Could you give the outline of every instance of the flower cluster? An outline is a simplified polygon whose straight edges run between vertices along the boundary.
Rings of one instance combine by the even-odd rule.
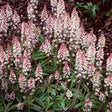
[[[8,91],[7,93],[6,91],[5,98],[5,99],[10,100],[14,100],[15,98],[15,94],[13,90],[11,94],[9,95]]]

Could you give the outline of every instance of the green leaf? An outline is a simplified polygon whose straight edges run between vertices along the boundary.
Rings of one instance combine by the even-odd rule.
[[[37,103],[40,108],[46,107],[45,106],[45,105],[43,101],[44,100],[36,97],[34,97],[34,99],[36,102],[34,103]],[[30,104],[33,105],[33,103]]]
[[[84,106],[85,102],[81,102],[77,104],[76,103],[75,108],[78,108]]]
[[[44,55],[36,57],[31,57],[31,59],[36,60],[44,59],[48,57],[46,56],[42,56]]]
[[[17,105],[15,105],[11,106],[8,110],[9,111],[13,110],[17,108]]]
[[[37,105],[34,104],[30,106],[30,109],[36,110],[36,112],[43,112],[41,107]]]
[[[55,89],[50,89],[51,94],[55,96],[56,94]]]
[[[16,93],[16,99],[18,102],[19,103],[23,102],[22,101],[22,95],[18,93]]]
[[[99,106],[94,104],[92,104],[92,108],[97,109],[99,109]]]
[[[106,0],[102,0],[102,4],[104,5],[105,1]]]
[[[6,107],[8,109],[13,103],[13,101],[11,101],[11,103],[10,101]]]

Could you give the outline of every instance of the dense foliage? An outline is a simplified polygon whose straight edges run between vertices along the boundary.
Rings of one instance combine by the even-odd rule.
[[[12,30],[14,32],[12,42],[7,44],[7,48],[5,48],[5,45],[0,45],[0,103],[0,112],[19,112],[17,111],[26,112],[89,112],[111,112],[112,110],[112,52],[106,60],[106,66],[104,66],[104,57],[105,37],[102,32],[98,40],[92,30],[90,33],[86,33],[81,22],[75,7],[70,15],[65,9],[65,4],[63,0],[51,0],[52,15],[47,12],[47,7],[45,4],[40,16],[41,22],[41,26],[39,26],[35,23],[36,19],[36,13],[35,8],[38,3],[36,0],[32,0],[28,3],[27,10],[29,22],[22,21],[16,10],[13,11],[10,5],[3,6],[0,11],[0,34],[8,39]],[[93,4],[88,4],[89,6]]]

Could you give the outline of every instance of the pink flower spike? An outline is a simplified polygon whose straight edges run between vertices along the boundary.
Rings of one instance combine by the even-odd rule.
[[[51,52],[51,46],[49,41],[47,39],[45,42],[44,41],[40,47],[40,51],[43,52],[47,53],[48,56]]]
[[[71,19],[75,18],[78,14],[76,10],[76,8],[74,8],[71,15]]]
[[[29,55],[27,54],[24,59],[23,64],[23,72],[26,73],[29,71],[31,71],[31,63],[29,59]]]
[[[51,80],[53,76],[53,74],[50,74],[49,76],[49,80]]]
[[[23,110],[23,107],[24,103],[19,103],[17,106],[17,110]]]
[[[6,5],[6,12],[8,19],[10,17],[11,19],[12,13],[12,9],[8,3]]]
[[[104,58],[104,52],[102,47],[100,47],[97,52],[97,60],[103,60]]]
[[[86,102],[84,106],[86,108],[82,109],[85,111],[83,112],[91,111],[92,105],[92,101],[91,103],[90,98],[88,98],[85,100]]]
[[[65,10],[65,4],[63,0],[59,0],[59,2],[57,4],[57,17],[64,14]]]
[[[41,15],[41,21],[44,22],[48,19],[48,17],[47,8],[45,4],[42,12]]]
[[[58,71],[56,71],[55,74],[55,78],[56,80],[60,80],[61,78],[61,77]]]
[[[10,96],[8,92],[6,92],[5,97],[5,99],[9,100]]]
[[[12,17],[15,24],[18,24],[16,23],[20,22],[20,17],[15,9],[14,8],[14,13],[13,17]]]
[[[43,73],[43,72],[41,68],[40,63],[38,63],[37,67],[35,72],[36,80],[40,80],[38,81],[42,82],[43,76],[42,77]]]
[[[106,70],[111,73],[112,71],[112,53],[111,53],[107,60],[106,65]],[[108,73],[107,72],[107,74],[108,74]]]
[[[91,77],[93,76],[91,75],[94,75],[96,69],[94,65],[94,63],[90,63],[92,64],[89,66],[88,72],[88,76]]]
[[[26,87],[26,80],[25,76],[24,76],[20,73],[18,81],[19,81],[19,85],[22,90],[24,90]]]
[[[112,89],[112,74],[108,74],[107,79],[106,77],[104,81],[105,83],[106,88],[108,86],[109,86],[111,91]]]
[[[69,53],[68,49],[67,49],[65,44],[61,44],[60,47],[60,49],[58,51],[58,56],[57,57],[63,60],[66,59],[67,59],[68,55],[69,57]]]
[[[52,7],[56,7],[57,5],[57,0],[50,0],[50,3]]]
[[[13,90],[12,93],[10,95],[10,99],[13,100],[15,99],[15,94]]]
[[[10,72],[9,80],[13,83],[16,81],[16,76],[12,69],[11,67]]]
[[[8,29],[8,27],[7,18],[5,14],[1,23],[1,24],[0,28],[1,27],[0,31],[4,31],[6,33]]]
[[[6,58],[6,54],[2,46],[0,44],[0,63],[4,63],[5,62],[7,57]]]
[[[24,51],[23,55],[24,59],[28,54],[28,57],[30,57],[30,52],[27,46]]]
[[[28,81],[28,87],[30,90],[35,88],[35,79],[34,78],[30,78]]]
[[[99,38],[97,48],[102,47],[106,46],[105,45],[105,41],[106,41],[103,33],[101,33],[101,36]]]
[[[6,14],[5,15],[5,11],[4,6],[2,6],[0,12],[0,24],[1,22]]]
[[[71,93],[73,92],[68,89],[66,93],[67,98],[70,99],[71,98],[73,94]]]
[[[3,76],[1,85],[3,90],[7,91],[8,87],[8,86],[5,76],[4,78]]]
[[[99,99],[100,101],[104,101],[105,97],[105,96],[100,90]]]
[[[67,62],[65,62],[65,65],[63,69],[64,77],[68,78],[70,74],[70,67],[69,67]]]
[[[21,47],[17,37],[15,35],[13,39],[14,40],[13,49],[13,54],[14,52],[13,56],[16,58],[17,57],[21,57]]]

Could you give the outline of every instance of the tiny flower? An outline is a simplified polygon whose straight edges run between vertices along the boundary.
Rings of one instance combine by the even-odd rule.
[[[68,89],[66,93],[67,98],[70,99],[72,96],[72,91],[71,91]]]
[[[19,103],[17,106],[17,110],[23,110],[23,107],[24,103]]]

